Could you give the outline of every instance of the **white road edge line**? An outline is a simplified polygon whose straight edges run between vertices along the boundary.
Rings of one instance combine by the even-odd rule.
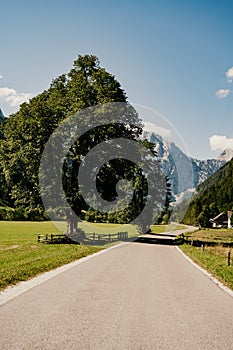
[[[233,291],[229,288],[227,287],[217,279],[210,273],[196,263],[189,257],[177,246],[176,247],[176,248],[184,257],[189,263],[200,271],[206,276],[213,282],[221,289],[225,292],[232,297],[233,297]]]
[[[29,280],[20,282],[14,286],[9,287],[0,292],[0,306],[4,304],[31,289],[39,285],[60,274],[88,260],[97,256],[105,253],[109,251],[129,244],[129,242],[123,242],[113,246],[87,256],[79,259],[72,262],[49,271],[36,276]]]

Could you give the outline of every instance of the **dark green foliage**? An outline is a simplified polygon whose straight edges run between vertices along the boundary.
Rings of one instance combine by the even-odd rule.
[[[86,56],[79,56],[75,62],[72,70],[67,75],[63,74],[52,82],[51,87],[32,99],[27,103],[22,104],[18,112],[7,118],[5,124],[1,120],[0,127],[1,140],[0,151],[0,205],[6,205],[16,208],[29,208],[41,212],[43,207],[40,197],[38,182],[38,171],[42,152],[49,137],[62,120],[68,116],[84,108],[101,103],[115,101],[125,102],[126,98],[125,94],[116,80],[114,76],[110,74],[100,67],[98,59],[94,56],[84,55]]]
[[[26,103],[22,104],[18,112],[0,122],[0,205],[8,207],[0,213],[0,218],[15,220],[20,219],[37,220],[49,218],[45,212],[40,195],[39,182],[39,169],[41,157],[46,143],[53,132],[62,121],[77,112],[89,107],[111,102],[127,102],[126,94],[114,76],[101,67],[97,58],[91,54],[78,57],[69,73],[60,76],[54,80],[49,88]],[[93,147],[103,141],[119,137],[133,140],[137,140],[142,131],[142,125],[137,113],[132,107],[128,107],[130,111],[126,118],[125,124],[105,125],[83,135],[74,144],[67,155],[63,168],[63,183],[67,198],[74,211],[82,218],[92,221],[129,222],[140,213],[146,202],[147,190],[146,180],[140,168],[123,159],[111,161],[102,168],[97,179],[97,187],[103,198],[110,201],[114,199],[117,195],[115,188],[118,180],[123,179],[132,180],[134,188],[137,192],[134,196],[134,204],[117,213],[108,215],[99,213],[86,206],[80,194],[77,181],[77,175],[82,157],[88,153]],[[59,220],[65,217],[59,207],[51,209],[52,218]],[[154,145],[146,141],[141,141],[145,147],[153,151]],[[48,189],[48,193],[51,197],[53,194]],[[167,196],[166,207],[169,201]]]
[[[1,152],[0,155],[0,206],[5,205],[7,204],[9,200],[8,193],[8,189],[6,180],[5,176],[1,162]],[[0,144],[2,143],[4,138],[4,134],[5,118],[0,108]]]
[[[197,191],[187,211],[183,221],[188,224],[196,225],[200,225],[204,227],[208,227],[211,226],[209,219],[214,217],[221,212],[225,212],[233,208],[233,159],[221,168],[208,179],[198,186]]]
[[[48,218],[45,212],[44,212],[43,208],[39,209],[40,208],[35,209],[31,208],[22,208],[24,207],[13,208],[5,206],[0,206],[0,220],[4,220],[17,221],[19,220],[24,221],[24,220],[35,221],[48,220]]]

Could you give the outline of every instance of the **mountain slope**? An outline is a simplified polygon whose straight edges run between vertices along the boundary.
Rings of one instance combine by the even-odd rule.
[[[5,118],[3,113],[0,107],[0,122],[3,122]]]
[[[184,222],[191,224],[199,223],[203,226],[210,226],[209,219],[212,218],[221,212],[225,212],[233,208],[233,158],[228,162],[216,172],[212,176],[202,183],[197,187],[197,191],[186,213],[184,218]]]

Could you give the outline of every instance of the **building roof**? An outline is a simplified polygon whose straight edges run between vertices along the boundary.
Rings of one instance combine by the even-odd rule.
[[[215,217],[210,219],[210,222],[215,223],[219,223],[219,222],[223,223],[227,223],[228,221],[228,216],[226,212],[222,212]]]

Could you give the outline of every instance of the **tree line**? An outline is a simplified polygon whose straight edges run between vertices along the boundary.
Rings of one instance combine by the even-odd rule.
[[[233,159],[232,159],[222,167],[215,173],[209,178],[198,186],[195,194],[184,217],[184,223],[194,225],[199,225],[203,227],[211,227],[210,219],[213,218],[222,212],[226,212],[233,208]]]

